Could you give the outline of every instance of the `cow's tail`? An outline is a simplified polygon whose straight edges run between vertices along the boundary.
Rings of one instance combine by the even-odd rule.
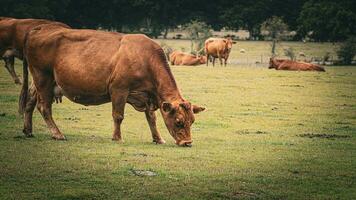
[[[28,59],[24,58],[23,63],[23,82],[21,91],[19,99],[19,108],[18,113],[22,115],[24,112],[26,107],[28,94],[28,67],[27,60]]]
[[[26,35],[25,35],[23,51],[23,82],[21,92],[19,98],[19,111],[18,109],[19,114],[23,115],[24,112],[26,107],[28,96],[28,63],[26,53],[27,40],[28,38],[29,33],[28,31]]]

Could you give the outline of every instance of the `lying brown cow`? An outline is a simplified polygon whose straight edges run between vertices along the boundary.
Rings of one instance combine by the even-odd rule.
[[[125,103],[129,103],[138,111],[144,112],[152,133],[153,141],[159,144],[165,143],[157,129],[155,111],[159,108],[165,123],[170,133],[175,140],[177,145],[184,146],[191,146],[192,142],[191,133],[191,126],[194,122],[194,114],[204,110],[204,108],[193,105],[182,97],[170,69],[162,48],[156,43],[144,35],[138,34],[129,35],[91,30],[76,30],[48,24],[39,26],[29,32],[25,43],[24,82],[20,97],[20,109],[25,112],[24,134],[32,137],[32,114],[34,106],[31,102],[26,102],[28,90],[28,68],[30,69],[37,92],[38,101],[37,106],[51,132],[54,139],[61,140],[65,138],[52,119],[52,105],[55,83],[60,87],[63,94],[72,101],[84,105],[97,105],[112,102],[112,115],[114,123],[113,140],[121,141],[121,124],[124,118]]]
[[[170,61],[171,65],[182,65],[193,66],[203,64],[205,64],[206,60],[206,57],[204,56],[197,56],[190,54],[178,51],[175,51],[171,53],[169,57],[170,57]]]
[[[30,30],[35,27],[42,24],[55,23],[59,23],[53,21],[38,19],[18,19],[12,18],[0,17],[0,56],[5,62],[5,67],[9,72],[13,79],[16,84],[22,84],[16,73],[14,69],[14,58],[16,57],[22,59],[23,46],[25,34]]]
[[[208,61],[210,60],[210,56],[212,57],[213,67],[215,64],[215,59],[218,58],[220,62],[220,65],[223,65],[222,60],[223,58],[224,60],[224,65],[226,66],[229,55],[232,47],[232,43],[233,43],[231,39],[217,38],[210,38],[205,41],[205,47],[204,47],[207,58],[207,62],[206,63],[208,67]]]
[[[269,67],[269,69],[274,68],[277,70],[285,70],[304,71],[320,71],[324,72],[325,70],[324,68],[318,65],[304,62],[300,62],[284,59],[280,59],[270,58]]]

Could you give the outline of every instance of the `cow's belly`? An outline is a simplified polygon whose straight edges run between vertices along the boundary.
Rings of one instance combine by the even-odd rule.
[[[105,88],[97,87],[93,87],[93,85],[88,83],[83,85],[83,81],[81,85],[76,83],[70,82],[67,80],[56,79],[57,86],[58,85],[61,89],[64,96],[65,96],[73,102],[85,105],[99,105],[101,104],[110,102],[110,96],[106,89]]]
[[[105,103],[110,102],[110,96],[108,90],[108,86],[111,72],[107,68],[103,67],[97,67],[97,69],[92,68],[84,65],[80,66],[74,66],[62,65],[55,67],[54,74],[55,80],[58,86],[60,86],[62,90],[64,95],[69,99],[74,102],[85,105],[97,105]]]
[[[63,89],[63,94],[69,99],[74,102],[77,103],[88,106],[91,105],[98,105],[110,102],[111,101],[110,98],[109,94],[103,95],[95,95],[77,94],[69,94],[64,90]]]

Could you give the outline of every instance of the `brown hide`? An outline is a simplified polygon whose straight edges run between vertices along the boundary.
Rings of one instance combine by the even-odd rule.
[[[52,23],[60,23],[47,20],[39,19],[20,19],[0,17],[0,56],[5,60],[5,66],[9,72],[13,79],[15,83],[20,84],[21,82],[17,76],[14,69],[14,56],[22,60],[23,47],[24,39],[27,32],[38,25]],[[67,26],[64,23],[63,26]]]
[[[222,59],[224,59],[224,65],[226,66],[227,61],[232,47],[232,41],[231,39],[217,38],[210,38],[205,41],[205,47],[204,47],[207,58],[208,60],[210,56],[213,58],[213,67],[215,64],[215,58],[219,58],[221,66],[222,64]],[[208,67],[208,62],[206,62],[206,63]]]
[[[170,61],[172,65],[180,65],[193,66],[203,64],[205,64],[206,60],[206,57],[204,56],[198,56],[198,57],[194,55],[178,51],[175,51],[170,54]]]
[[[320,71],[324,72],[325,70],[324,68],[318,65],[310,63],[303,62],[299,62],[285,59],[278,59],[272,58],[270,59],[269,68],[274,68],[277,70],[284,70],[303,71]]]
[[[126,35],[117,33],[89,30],[79,30],[69,29],[52,25],[41,25],[29,32],[25,47],[25,56],[38,93],[38,107],[51,131],[54,139],[64,139],[63,135],[59,130],[51,116],[51,106],[53,98],[55,83],[61,88],[61,92],[69,99],[74,102],[85,105],[97,105],[112,102],[112,114],[114,125],[113,140],[121,141],[121,123],[124,117],[124,108],[126,103],[131,104],[136,110],[145,112],[152,134],[153,141],[157,143],[164,143],[156,127],[156,117],[154,111],[160,109],[165,123],[170,133],[178,145],[191,146],[192,141],[190,128],[194,120],[194,114],[205,109],[200,107],[192,105],[182,97],[170,69],[163,51],[159,45],[144,35],[138,34]],[[26,135],[32,135],[32,123],[25,121],[24,131]],[[20,99],[26,99],[27,84],[24,83]],[[26,105],[25,101],[20,101],[22,111]],[[23,69],[26,71],[26,61]],[[29,113],[25,112],[25,118]]]

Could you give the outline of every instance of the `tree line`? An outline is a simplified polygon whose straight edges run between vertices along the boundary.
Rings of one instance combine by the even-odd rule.
[[[308,37],[316,41],[343,41],[352,36],[356,35],[356,1],[352,0],[262,0],[255,1],[237,0],[168,0],[107,0],[103,1],[85,0],[1,0],[0,15],[18,18],[42,18],[60,21],[76,28],[101,28],[123,32],[144,32],[154,37],[162,34],[165,36],[170,29],[194,20],[203,21],[215,30],[225,28],[233,30],[244,29],[248,30],[252,38],[261,38],[260,26],[265,20],[274,16],[281,17],[288,26],[289,30],[296,31],[295,39],[300,39]]]

